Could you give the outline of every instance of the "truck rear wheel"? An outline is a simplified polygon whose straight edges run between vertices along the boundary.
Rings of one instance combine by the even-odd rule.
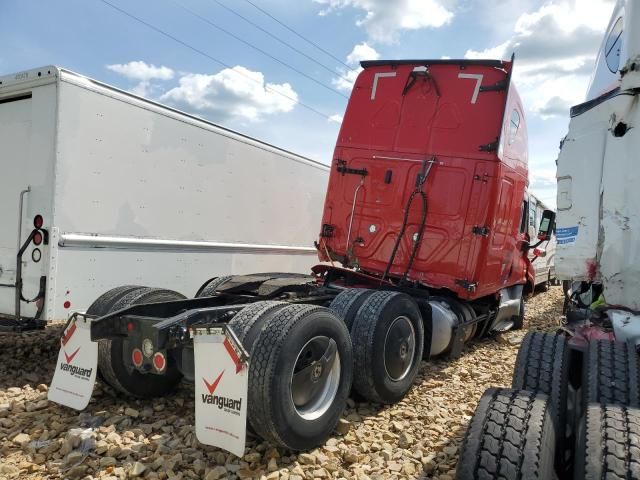
[[[574,471],[574,478],[582,480],[640,480],[640,410],[621,405],[601,405],[593,404],[588,406],[580,428],[580,434],[576,450],[576,465]]]
[[[204,283],[196,293],[195,298],[205,297],[209,297],[214,295],[219,287],[233,277],[229,276],[222,276],[220,277],[215,277],[211,279]]]
[[[249,370],[248,417],[253,428],[264,439],[293,450],[307,450],[324,443],[334,430],[346,405],[353,377],[351,340],[346,325],[327,308],[301,304],[290,304],[281,309],[265,322],[254,344]]]
[[[545,395],[520,390],[488,388],[482,396],[466,433],[460,452],[456,476],[458,480],[495,479],[513,480],[520,479],[543,480],[555,478],[554,467],[555,434]]]
[[[360,307],[369,296],[374,293],[374,290],[353,288],[342,291],[332,302],[329,307],[338,317],[342,319],[350,331],[357,313]]]
[[[142,286],[126,285],[114,288],[106,292],[96,299],[87,310],[87,315],[93,315],[102,316],[112,311],[112,307],[122,296],[134,290],[146,288]]]
[[[543,394],[547,396],[551,416],[555,427],[556,437],[556,466],[561,470],[565,462],[565,446],[572,443],[566,440],[573,433],[567,426],[567,406],[569,363],[569,350],[565,336],[553,333],[539,332],[532,332],[526,334],[519,349],[515,364],[512,385],[512,389],[525,390]],[[570,404],[575,405],[575,401]]]
[[[351,330],[354,354],[354,369],[357,373],[354,379],[354,389],[367,400],[380,403],[393,403],[399,401],[411,388],[419,369],[424,346],[424,328],[423,321],[418,305],[410,296],[402,293],[387,291],[376,291],[365,300],[357,314]]]
[[[98,345],[98,367],[104,381],[113,388],[128,395],[141,398],[151,398],[163,395],[174,389],[183,377],[171,357],[168,358],[166,371],[163,375],[143,374],[134,369],[125,358],[126,344],[126,339],[114,339],[112,340],[99,340]],[[92,314],[103,315],[120,310],[136,304],[178,300],[187,298],[175,291],[144,287],[129,288],[119,287],[123,289],[119,293],[108,296],[113,290],[102,296],[88,309],[86,313],[97,312]]]
[[[565,336],[552,333],[538,332],[528,332],[523,339],[515,364],[512,385],[513,389],[527,390],[536,393],[541,393],[547,395],[551,414],[558,429],[564,428],[569,367],[569,350]]]
[[[244,308],[238,313],[233,318],[229,323],[229,327],[231,327],[239,340],[247,352],[251,354],[254,343],[264,323],[281,309],[289,304],[285,302],[271,301],[260,301],[252,304]]]
[[[605,340],[590,341],[586,371],[585,390],[586,404],[595,403],[620,404],[639,408],[639,399],[640,395],[639,384],[640,356],[636,353],[634,345],[625,343]]]

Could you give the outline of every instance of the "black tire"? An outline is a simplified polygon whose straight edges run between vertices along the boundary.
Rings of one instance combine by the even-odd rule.
[[[196,293],[195,298],[208,297],[213,296],[216,292],[218,288],[232,278],[232,276],[223,276],[219,277],[214,277],[203,284],[200,288]]]
[[[411,387],[419,370],[424,348],[424,326],[419,307],[411,297],[402,293],[387,291],[376,291],[365,300],[357,314],[351,330],[354,355],[354,369],[357,373],[354,378],[354,388],[361,396],[370,401],[380,403],[394,403],[402,399]],[[388,335],[392,330],[400,335],[394,345],[387,343]],[[413,328],[413,342],[404,340],[404,333]],[[399,372],[394,378],[391,371]],[[396,321],[404,322],[396,326]]]
[[[579,480],[640,480],[640,410],[621,405],[603,405],[593,404],[588,406],[582,420],[579,437],[576,449],[576,463],[574,471],[574,479]]]
[[[640,390],[639,373],[640,369],[639,356],[636,352],[633,344],[603,340],[596,340],[589,343],[588,359],[586,367],[585,392],[585,406],[591,403],[614,404],[626,405],[633,407],[639,407]]]
[[[519,315],[512,316],[513,325],[511,330],[518,330],[522,329],[524,325],[525,313],[525,306],[524,293],[520,300],[520,311]]]
[[[528,390],[534,393],[541,393],[547,395],[554,422],[557,428],[564,426],[565,417],[570,353],[565,336],[553,333],[539,332],[532,332],[526,334],[519,349],[515,364],[512,383],[512,389]]]
[[[248,418],[255,431],[264,439],[292,450],[308,450],[323,444],[335,428],[346,405],[353,377],[351,340],[346,325],[327,308],[301,304],[291,304],[281,309],[271,318],[266,321],[254,345],[249,369]],[[305,404],[298,405],[294,403],[292,382],[295,366],[300,367],[299,356],[307,346],[318,338],[333,341],[324,353],[328,354],[330,348],[334,347],[340,358],[334,354],[326,365],[331,365],[319,373],[334,378],[335,394],[325,396],[326,405],[317,412],[317,416],[310,416],[304,410]],[[308,364],[303,371],[315,364]]]
[[[285,302],[271,301],[261,301],[252,304],[244,308],[234,316],[229,325],[233,330],[236,336],[248,353],[251,354],[256,339],[264,323],[281,309],[289,304]]]
[[[103,316],[112,311],[112,307],[122,296],[134,290],[138,290],[144,288],[143,286],[125,285],[125,286],[116,287],[106,292],[96,299],[87,310],[86,313],[89,315]]]
[[[125,361],[126,339],[98,340],[98,367],[104,381],[114,389],[133,397],[142,398],[154,398],[165,394],[173,390],[182,379],[182,375],[178,369],[172,357],[168,355],[166,371],[163,375],[143,374],[134,369]],[[140,287],[127,291],[112,300],[109,311],[114,312],[136,304],[170,301],[185,299],[186,297],[174,291],[155,288]]]
[[[555,434],[546,396],[522,390],[488,388],[483,395],[472,418],[461,448],[456,475],[457,480],[495,479],[512,480],[555,479],[554,464]]]
[[[532,331],[526,334],[519,349],[515,364],[512,383],[512,389],[525,390],[546,395],[556,434],[556,466],[558,470],[562,469],[566,458],[565,451],[566,445],[574,442],[566,442],[567,437],[570,432],[567,428],[567,402],[570,353],[565,336],[553,333],[537,332]]]
[[[369,296],[374,293],[374,290],[353,288],[345,290],[335,297],[329,306],[329,307],[338,317],[344,321],[347,328],[350,331],[358,311],[360,307]]]

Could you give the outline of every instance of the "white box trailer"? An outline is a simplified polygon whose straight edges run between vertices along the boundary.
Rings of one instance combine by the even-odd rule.
[[[102,293],[118,285],[128,284],[167,287],[192,297],[205,280],[215,276],[271,271],[307,273],[318,257],[312,243],[319,227],[328,176],[327,166],[61,68],[50,66],[0,77],[0,313],[6,326],[17,325],[15,319],[66,320],[73,311],[83,311]],[[39,215],[43,220],[43,240],[34,232],[33,219]],[[21,262],[17,262],[18,251],[24,246]],[[16,290],[23,298],[16,303]]]

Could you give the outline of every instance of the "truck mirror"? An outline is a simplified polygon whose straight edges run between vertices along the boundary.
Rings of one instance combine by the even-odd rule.
[[[543,210],[542,216],[538,233],[538,240],[545,240],[549,239],[554,229],[556,213],[551,210]]]

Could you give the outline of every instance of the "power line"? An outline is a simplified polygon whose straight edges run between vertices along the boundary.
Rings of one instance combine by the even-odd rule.
[[[327,71],[339,77],[348,82],[352,82],[350,80],[331,68],[287,42],[246,17],[230,7],[222,3],[218,0],[211,0],[226,10],[235,15],[272,38],[318,65]]]
[[[259,81],[252,77],[239,71],[235,70],[231,66],[220,60],[187,43],[151,24],[132,14],[105,0],[97,0],[130,18],[142,24],[158,33],[205,57],[241,76],[245,77],[253,82],[263,86],[263,82]],[[264,88],[269,91],[285,98],[328,120],[331,120],[330,116],[298,100],[270,87],[264,83]]]
[[[244,0],[248,3],[261,12],[266,15],[291,32],[309,44],[313,46],[324,53],[332,58],[350,70],[354,70],[354,68],[346,64],[341,60],[320,46],[314,42],[308,39],[286,24],[262,8],[258,6],[250,0]]]
[[[220,26],[194,11],[172,0],[167,0],[172,4],[182,9],[188,13],[196,17],[210,26],[219,30],[231,37],[268,57],[311,81],[324,88],[346,99],[349,98],[337,90],[300,70],[284,61],[274,56],[262,49],[258,47]]]

